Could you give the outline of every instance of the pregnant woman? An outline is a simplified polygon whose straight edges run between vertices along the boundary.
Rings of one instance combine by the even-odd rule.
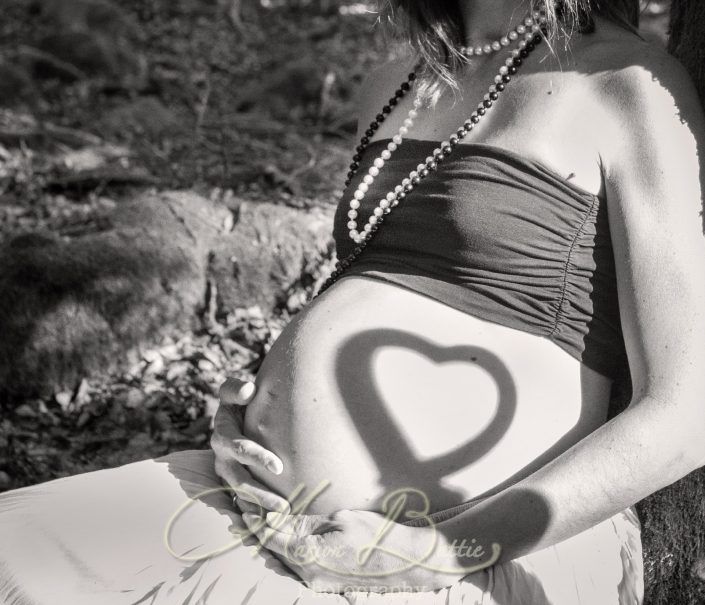
[[[290,322],[264,360],[254,383],[226,382],[210,452],[189,451],[9,492],[0,497],[0,594],[6,603],[127,604],[462,603],[508,605],[639,604],[643,591],[639,524],[633,504],[705,464],[705,282],[700,159],[705,151],[705,124],[694,88],[680,64],[636,35],[637,0],[566,1],[488,0],[392,0],[385,5],[391,21],[404,29],[414,52],[371,73],[361,96],[359,142],[333,226],[340,265],[315,299]]]

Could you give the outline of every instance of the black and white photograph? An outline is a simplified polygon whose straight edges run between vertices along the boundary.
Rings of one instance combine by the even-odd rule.
[[[701,0],[0,0],[0,605],[705,605],[705,2]]]

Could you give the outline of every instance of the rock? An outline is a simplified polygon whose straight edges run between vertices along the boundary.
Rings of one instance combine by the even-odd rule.
[[[221,237],[211,255],[209,274],[216,285],[221,309],[227,313],[237,307],[258,305],[264,309],[272,309],[275,305],[286,304],[285,293],[301,276],[330,256],[333,248],[332,233],[333,208],[327,209],[313,208],[304,212],[276,204],[242,202],[239,207],[239,219],[232,232]]]
[[[0,248],[0,354],[0,397],[48,396],[53,393],[75,389],[80,379],[129,367],[139,359],[139,348],[192,326],[204,294],[209,251],[220,234],[220,226],[229,212],[225,207],[195,194],[173,192],[141,196],[117,205],[109,218],[110,228],[100,233],[92,233],[66,241],[53,235],[31,234],[16,237]]]

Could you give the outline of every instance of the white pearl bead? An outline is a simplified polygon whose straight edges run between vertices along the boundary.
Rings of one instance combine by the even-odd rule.
[[[510,33],[509,31],[508,38],[513,41],[514,41],[518,39],[518,35],[516,31],[511,31]]]
[[[467,56],[473,56],[474,54],[474,49],[472,48],[466,48],[464,52]]]
[[[534,24],[531,29],[532,33],[537,33],[541,31],[541,27],[537,24]]]
[[[408,118],[404,120],[403,125],[407,128],[411,128],[409,127],[413,126],[413,120],[409,118]]]
[[[509,45],[510,43],[510,41],[508,37],[507,36],[503,36],[500,40],[500,42],[501,46],[505,47]]]
[[[371,224],[368,222],[364,227],[364,231],[367,232],[369,232],[371,229]],[[370,221],[372,218],[373,217],[370,217]]]
[[[365,230],[368,230],[367,227],[373,225],[377,223],[377,216],[372,216],[369,218],[369,222],[368,225],[365,226]],[[380,209],[376,209],[374,210],[378,210]]]
[[[412,109],[412,110],[409,111],[409,118],[414,119],[418,116],[418,112],[417,111]]]
[[[379,169],[375,166],[373,166],[369,168],[368,172],[371,176],[375,177],[379,175]]]
[[[499,72],[500,74],[505,75],[508,73],[508,69],[507,66],[504,65],[500,67]]]
[[[350,221],[347,223],[347,227],[351,230],[356,228],[357,227],[357,223],[354,221]]]
[[[349,233],[349,235],[353,238],[357,237],[358,233],[355,229],[351,229]]]
[[[359,213],[355,210],[352,209],[348,211],[348,217],[352,219],[353,219],[357,218],[358,214]]]
[[[491,85],[488,90],[489,90],[490,93],[496,92],[497,90],[496,86],[495,85]]]
[[[392,137],[393,142],[399,145],[402,143],[402,136],[401,136],[398,134]]]
[[[483,54],[483,50],[482,46],[477,45],[474,49],[475,54],[477,55],[481,55]]]
[[[421,163],[417,165],[416,170],[417,172],[421,172],[424,168],[425,170],[425,164]]]
[[[524,25],[528,27],[532,25],[534,22],[532,18],[530,17],[526,17],[524,21]]]
[[[418,109],[422,106],[423,102],[420,98],[416,98],[413,103],[413,107],[416,109]]]
[[[511,53],[512,57],[516,57],[520,56],[520,51],[517,49],[513,49]]]
[[[400,185],[396,185],[394,190],[396,193],[400,193],[403,189],[404,188]]]
[[[368,185],[369,185],[373,184],[374,180],[374,178],[368,174],[363,177],[363,182]]]
[[[427,156],[427,158],[425,160],[425,164],[427,164],[434,161],[434,158],[431,156]]]
[[[418,172],[416,171],[411,171],[409,175],[409,179],[412,179],[418,177]]]
[[[381,200],[379,204],[380,208],[384,209],[389,207],[390,203],[390,201],[385,200]]]
[[[406,185],[410,184],[410,179],[408,178],[404,178],[402,181],[402,186],[406,186]]]
[[[495,75],[494,82],[497,84],[499,84],[503,82],[502,77],[498,75],[496,77]]]
[[[483,51],[485,54],[489,54],[492,52],[492,48],[490,44],[485,44],[483,47]]]
[[[349,206],[353,209],[358,209],[360,206],[360,202],[357,200],[351,200]]]
[[[392,192],[388,192],[386,196],[386,200],[391,201],[395,199],[396,195]],[[386,201],[385,200],[381,200],[384,201]]]
[[[483,99],[487,101],[491,100],[490,99],[489,93],[488,93],[484,95]]]
[[[355,199],[356,200],[362,200],[364,197],[364,192],[363,192],[358,189],[354,192],[353,196]]]
[[[513,59],[511,58],[509,58],[505,60],[505,65],[509,66],[508,67],[513,65]]]
[[[358,190],[366,194],[369,188],[368,184],[361,182],[358,186]]]
[[[524,34],[526,31],[526,27],[522,24],[521,24],[517,26],[515,30],[518,34]]]
[[[390,141],[387,146],[387,150],[388,150],[391,152],[395,151],[397,149],[397,145],[395,142],[391,141]]]
[[[402,136],[406,135],[408,132],[408,128],[405,126],[401,126],[398,131],[399,135]]]
[[[373,210],[374,215],[378,217],[382,215],[383,213],[383,209],[380,207],[378,207]]]
[[[525,40],[521,40],[518,45],[519,49],[525,49],[526,45],[526,41]]]
[[[384,159],[380,158],[376,158],[373,163],[376,168],[381,169],[384,165]]]
[[[434,149],[432,153],[433,153],[434,157],[435,156],[439,154],[442,153],[442,150],[439,148],[435,148],[437,149]]]
[[[382,159],[387,160],[389,160],[391,157],[391,152],[388,150],[386,149],[382,151],[381,155]]]
[[[501,46],[500,42],[496,41],[494,41],[491,46],[493,51],[498,51],[500,50],[502,46]]]

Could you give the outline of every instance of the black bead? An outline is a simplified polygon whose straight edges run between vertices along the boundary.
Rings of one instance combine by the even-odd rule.
[[[416,75],[415,72],[411,72],[410,74],[409,72],[408,79],[409,81],[413,81],[416,79]]]
[[[380,113],[376,115],[376,120],[379,124],[379,122],[383,122],[386,119],[384,114]]]
[[[479,116],[475,114],[471,115],[470,119],[473,124],[477,124],[479,121]]]
[[[349,267],[350,266],[350,262],[346,259],[345,259],[341,261],[341,266],[345,268]]]
[[[484,116],[486,114],[486,110],[485,107],[478,107],[476,111],[480,116]]]
[[[377,224],[375,224],[370,228],[370,232],[373,233],[375,233],[378,229],[379,228]]]
[[[522,49],[519,54],[521,58],[525,58],[529,56],[529,51],[525,50],[527,49]]]
[[[486,108],[490,108],[492,105],[492,101],[490,100],[483,100],[483,106]]]
[[[512,62],[515,67],[517,67],[521,66],[523,62],[521,57],[514,57]]]
[[[370,124],[370,128],[373,132],[375,131],[379,128],[379,124],[377,122],[373,122]]]
[[[391,108],[389,105],[385,105],[382,109],[382,113],[384,114],[388,114],[391,113]]]
[[[400,89],[405,92],[409,91],[410,90],[410,86],[408,82],[405,82],[401,84]]]
[[[411,178],[411,184],[413,184],[415,186],[419,184],[421,180],[418,176],[416,176]]]
[[[362,153],[363,150],[364,152],[365,146],[363,145],[359,145],[356,147],[356,151],[359,153]]]
[[[400,89],[395,92],[395,96],[398,100],[399,99],[403,97],[405,93]]]
[[[458,139],[462,139],[467,135],[467,131],[466,129],[461,127],[456,131],[456,135]]]
[[[433,171],[435,171],[437,168],[437,162],[433,161],[428,163],[427,162],[427,166],[428,170]]]
[[[348,179],[349,178],[352,178],[355,174],[355,172],[351,171],[350,170],[347,174]]]
[[[493,100],[493,101],[498,99],[499,95],[497,92],[490,92],[489,95],[491,100]]]
[[[363,157],[359,154],[357,154],[353,156],[353,162],[360,162],[362,158]]]
[[[367,146],[369,142],[369,140],[368,136],[365,136],[361,138],[361,144]],[[370,134],[369,136],[371,136]]]
[[[511,77],[507,74],[503,74],[505,75],[502,75],[502,79],[504,83],[507,83],[511,81]]]
[[[534,44],[540,44],[544,38],[539,34],[538,33],[534,35],[533,40],[532,40]]]
[[[525,48],[530,52],[534,50],[535,48],[535,44],[532,42],[528,42]]]
[[[355,162],[352,162],[350,166],[351,171],[357,171],[359,167],[359,163]]]
[[[354,248],[353,253],[357,255],[358,255],[362,252],[362,248],[358,245],[358,246]]]
[[[374,135],[374,130],[371,129],[367,129],[365,132],[366,137],[370,137]]]
[[[410,182],[409,184],[405,185],[404,188],[404,192],[407,193],[407,194],[412,192],[414,187],[413,186]]]
[[[367,241],[366,239],[362,241],[361,241],[359,245],[360,248],[364,249],[367,245]]]
[[[449,136],[449,143],[454,146],[455,145],[456,145],[458,141],[458,137],[456,134]]]
[[[505,90],[505,88],[506,88],[504,83],[498,83],[500,84],[495,84],[495,86],[498,92],[501,92]]]
[[[348,187],[351,183],[351,179],[349,178],[347,179],[346,179],[344,183],[345,187]]]
[[[424,178],[426,178],[427,177],[429,173],[429,169],[425,167],[419,171],[419,175]]]
[[[396,196],[397,200],[401,201],[405,199],[406,195],[407,194],[403,191],[402,191],[396,194]]]
[[[391,107],[393,107],[397,105],[398,101],[396,97],[393,97],[389,99],[388,104]]]
[[[517,72],[517,67],[516,67],[512,65],[508,67],[508,73],[512,75],[516,74]]]
[[[451,153],[452,153],[453,147],[450,145],[445,145],[441,148],[443,153],[443,154],[447,155]]]
[[[384,222],[384,220],[385,220],[383,216],[379,216],[377,222],[378,225]]]

